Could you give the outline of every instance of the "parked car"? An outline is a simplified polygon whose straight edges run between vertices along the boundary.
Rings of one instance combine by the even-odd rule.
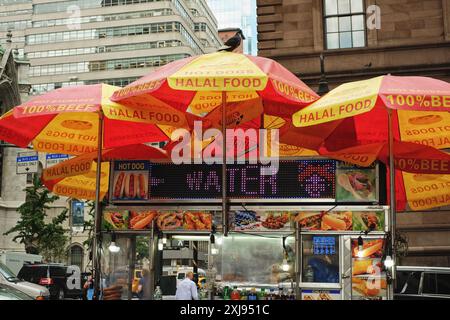
[[[67,286],[69,277],[73,274],[68,272],[68,267],[60,264],[30,264],[23,266],[18,275],[18,278],[44,286],[50,291],[50,298],[53,299],[63,300],[65,298],[80,298],[82,293],[81,286],[79,288],[71,289]]]
[[[16,289],[7,285],[1,284],[0,285],[0,300],[34,300],[32,297],[28,295],[23,292]]]
[[[450,268],[431,267],[401,266],[397,266],[397,284],[394,293],[394,299],[401,300],[450,300]]]
[[[46,287],[22,280],[17,277],[7,266],[0,262],[0,284],[7,285],[25,293],[30,296],[38,300],[45,300],[50,298],[50,292]]]

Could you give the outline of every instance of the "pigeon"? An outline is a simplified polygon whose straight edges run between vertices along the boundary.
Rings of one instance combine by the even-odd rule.
[[[225,42],[223,47],[219,48],[218,52],[219,51],[223,51],[232,52],[241,45],[241,41],[245,39],[245,37],[243,34],[242,30],[239,30],[234,36],[230,38]]]

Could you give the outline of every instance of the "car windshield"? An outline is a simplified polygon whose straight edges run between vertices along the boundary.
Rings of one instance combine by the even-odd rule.
[[[5,265],[1,263],[0,264],[0,274],[7,280],[12,282],[13,281],[19,281],[19,280],[13,272]]]

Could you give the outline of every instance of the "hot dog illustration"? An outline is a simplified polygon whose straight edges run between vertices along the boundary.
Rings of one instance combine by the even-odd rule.
[[[125,173],[121,172],[118,177],[114,188],[114,198],[119,198],[122,196],[123,192],[124,181],[125,177]]]
[[[139,192],[139,198],[142,199],[147,199],[148,189],[145,177],[143,174],[139,174],[138,176]]]
[[[133,174],[127,174],[127,176],[125,182],[125,197],[131,199],[136,197],[136,176]]]

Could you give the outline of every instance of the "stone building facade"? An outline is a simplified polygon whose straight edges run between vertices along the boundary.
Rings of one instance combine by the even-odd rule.
[[[313,88],[317,90],[321,74],[319,55],[323,53],[325,60],[325,73],[330,89],[344,82],[359,80],[386,74],[430,76],[450,82],[450,0],[342,0],[258,0],[258,25],[259,55],[277,60]],[[450,266],[450,208],[442,208],[431,212],[404,212],[397,215],[398,228],[409,238],[409,255],[400,262],[404,265]]]

